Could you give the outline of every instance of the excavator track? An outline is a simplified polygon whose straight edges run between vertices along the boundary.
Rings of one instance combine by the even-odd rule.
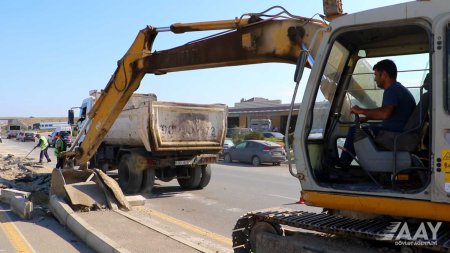
[[[253,252],[250,245],[250,233],[254,225],[259,222],[266,222],[271,224],[275,227],[284,226],[329,234],[351,237],[355,237],[374,242],[376,241],[394,245],[396,232],[392,230],[400,221],[390,217],[381,216],[371,219],[359,219],[340,216],[326,213],[315,213],[289,209],[266,209],[248,213],[240,218],[237,222],[232,233],[234,252]],[[422,249],[427,251],[450,252],[450,230],[448,224],[443,223],[437,233],[437,239],[432,245],[411,240],[403,239],[399,246],[408,245],[411,247]],[[409,225],[410,234],[414,235],[418,230],[420,222],[415,226]]]

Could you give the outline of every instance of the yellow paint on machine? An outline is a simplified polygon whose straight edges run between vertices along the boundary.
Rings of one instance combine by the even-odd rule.
[[[381,214],[394,216],[419,218],[443,221],[450,221],[450,204],[416,200],[405,199],[386,197],[348,195],[342,194],[306,191],[302,191],[302,197],[308,205],[333,209],[355,211],[376,214]]]
[[[30,253],[35,252],[20,232],[17,228],[11,221],[8,217],[5,211],[0,211],[0,226],[6,235],[9,241],[12,245],[15,248],[16,252],[25,253]]]
[[[179,226],[185,229],[201,235],[222,243],[227,245],[232,246],[232,241],[229,239],[220,235],[216,234],[212,232],[185,222],[172,217],[162,213],[155,210],[144,207],[134,207],[134,209],[150,215],[152,215],[158,218]]]

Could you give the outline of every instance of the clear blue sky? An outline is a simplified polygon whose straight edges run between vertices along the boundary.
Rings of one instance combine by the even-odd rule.
[[[244,13],[260,12],[274,5],[281,5],[294,14],[309,17],[322,12],[322,0],[282,0],[278,1],[260,0],[240,1],[236,0],[220,1],[195,0],[187,1],[140,1],[136,0],[124,1],[47,1],[16,1],[0,1],[0,56],[0,117],[15,116],[27,117],[66,116],[68,108],[80,105],[82,99],[87,97],[89,89],[103,89],[116,67],[116,63],[128,49],[140,29],[148,25],[163,27],[179,22],[190,22],[232,19]],[[272,99],[280,99],[285,103],[289,103],[294,86],[292,79],[294,66],[283,64],[262,64],[251,66],[202,70],[174,73],[162,76],[146,76],[137,92],[155,93],[160,101],[168,101],[202,103],[222,103],[232,106],[242,98],[261,97]],[[203,35],[199,33],[179,35],[164,33],[157,36],[153,49],[160,50],[179,45]],[[348,13],[408,1],[384,0],[370,1],[352,0],[343,0],[344,11]]]

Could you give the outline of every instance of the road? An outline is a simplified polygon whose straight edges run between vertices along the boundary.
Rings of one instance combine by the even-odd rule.
[[[20,219],[9,209],[9,205],[0,204],[0,252],[25,252],[63,252],[67,253],[71,252],[93,252],[85,244],[69,231],[59,224],[57,220],[37,207],[34,211],[32,220],[26,221]],[[37,143],[29,142],[20,142],[13,140],[3,139],[3,143],[0,143],[0,155],[4,156],[11,154],[24,157]],[[51,148],[49,152],[52,162],[44,165],[50,170],[55,166],[56,161]],[[39,159],[39,150],[37,149],[28,156],[36,161]]]
[[[273,207],[284,207],[309,211],[320,211],[320,209],[308,207],[298,204],[300,193],[300,185],[297,179],[291,176],[286,165],[277,166],[267,165],[256,167],[247,164],[235,163],[229,164],[221,162],[212,166],[212,178],[210,184],[202,190],[188,191],[182,191],[176,180],[169,182],[162,182],[158,180],[152,192],[143,196],[147,199],[144,207],[136,209],[129,213],[134,216],[163,228],[171,233],[176,234],[193,242],[218,252],[231,252],[231,231],[239,217],[250,211]],[[25,156],[34,144],[30,142],[22,143],[11,140],[6,140],[0,147],[0,154],[10,153]],[[30,156],[38,159],[39,151],[35,150]],[[49,149],[49,154],[53,155],[53,149]],[[54,166],[54,161],[48,165]]]

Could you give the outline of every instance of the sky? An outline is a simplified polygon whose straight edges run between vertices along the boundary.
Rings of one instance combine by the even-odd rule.
[[[117,66],[117,62],[124,54],[134,40],[139,30],[149,25],[156,27],[166,27],[179,22],[195,22],[232,19],[246,13],[262,12],[272,6],[279,5],[296,15],[311,17],[317,13],[323,13],[322,0],[288,0],[273,1],[265,0],[245,0],[210,1],[202,0],[178,1],[172,0],[156,1],[120,0],[78,1],[33,1],[16,0],[12,1],[0,1],[0,89],[0,117],[67,117],[67,110],[80,105],[82,100],[88,96],[90,90],[104,88]],[[295,85],[293,78],[295,65],[277,63],[179,72],[160,76],[146,75],[137,92],[142,93],[155,93],[160,101],[184,102],[205,104],[220,103],[232,106],[243,98],[262,97],[269,99],[280,99],[284,103],[290,103]],[[178,35],[167,33],[159,33],[154,43],[153,50],[161,50],[184,44],[192,40],[204,37],[204,33],[195,32]],[[368,1],[354,0],[343,0],[344,12],[351,13],[408,1],[386,0]],[[303,88],[308,72],[307,70],[301,84]],[[304,89],[300,88],[299,101]]]

